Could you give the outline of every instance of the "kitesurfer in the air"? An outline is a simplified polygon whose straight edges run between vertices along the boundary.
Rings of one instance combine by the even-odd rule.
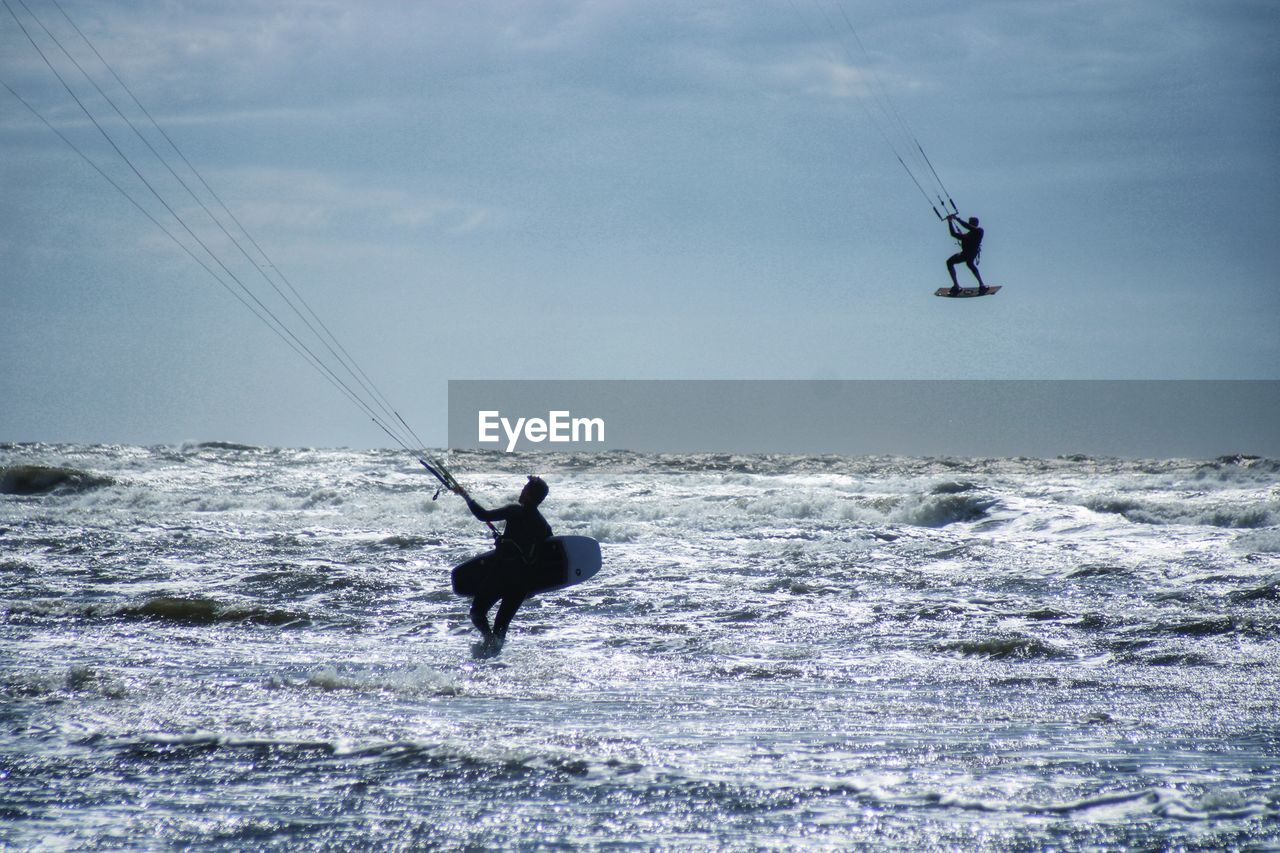
[[[977,279],[979,286],[979,295],[985,294],[988,289],[984,282],[978,269],[978,264],[984,232],[977,217],[970,217],[967,222],[960,219],[958,215],[953,213],[946,217],[951,236],[960,242],[960,251],[947,259],[947,267],[953,284],[950,290],[952,296],[958,295],[960,290],[955,269],[956,265],[963,262]]]
[[[538,509],[548,492],[548,486],[540,477],[530,476],[516,502],[496,509],[486,510],[460,488],[454,490],[466,499],[468,508],[477,519],[487,522],[504,521],[505,525],[494,549],[455,568],[453,572],[453,585],[456,593],[475,596],[469,616],[482,635],[482,642],[477,651],[484,654],[496,654],[502,647],[510,622],[528,594],[530,574],[543,543],[552,536],[552,529]],[[491,629],[488,622],[488,612],[497,602],[501,602]]]

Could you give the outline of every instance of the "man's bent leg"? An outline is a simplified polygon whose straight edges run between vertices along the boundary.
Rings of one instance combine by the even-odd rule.
[[[517,611],[522,604],[526,596],[524,592],[515,592],[503,597],[494,621],[493,632],[499,641],[504,639],[509,625]]]
[[[978,282],[980,288],[985,289],[986,287],[977,266],[971,258],[965,261],[967,266]]]
[[[500,595],[488,592],[480,592],[475,597],[470,612],[471,621],[481,632],[484,638],[488,640],[492,638],[493,632],[488,625],[487,613],[499,599]]]

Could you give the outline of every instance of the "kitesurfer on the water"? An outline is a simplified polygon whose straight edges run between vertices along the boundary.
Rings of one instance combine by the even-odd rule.
[[[453,583],[456,593],[475,596],[469,616],[484,638],[480,651],[494,654],[502,647],[510,622],[528,594],[528,575],[538,555],[539,546],[552,536],[552,529],[538,509],[550,489],[543,479],[530,475],[516,502],[493,510],[486,510],[461,489],[454,490],[466,499],[468,508],[477,519],[487,522],[505,521],[505,527],[498,539],[495,549],[454,568]],[[501,601],[491,629],[488,623],[488,611]]]
[[[971,216],[966,222],[960,219],[958,215],[953,213],[946,217],[951,236],[960,242],[960,251],[947,259],[947,267],[953,284],[950,290],[951,295],[958,295],[960,290],[955,269],[956,264],[964,262],[977,280],[979,285],[979,295],[985,294],[988,290],[977,267],[980,254],[984,231],[979,225],[979,219]]]

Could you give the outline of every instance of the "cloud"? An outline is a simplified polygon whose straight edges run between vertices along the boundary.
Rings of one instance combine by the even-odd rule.
[[[464,233],[499,226],[505,218],[501,209],[450,198],[418,193],[408,189],[388,187],[360,179],[301,169],[259,169],[226,170],[215,177],[218,182],[230,188],[229,196],[240,199],[234,206],[238,218],[251,230],[324,233],[356,226],[362,234],[382,227],[413,232],[433,231]]]
[[[1264,231],[1276,219],[1280,3],[1176,0],[979,0],[959,6],[930,0],[492,0],[182,0],[60,0],[281,266],[357,326],[392,304],[456,308],[455,345],[486,334],[494,298],[514,305],[513,324],[598,307],[590,327],[604,343],[590,365],[602,375],[644,375],[655,351],[673,365],[748,364],[799,363],[794,352],[759,343],[806,328],[803,357],[835,375],[932,370],[937,357],[1016,334],[990,370],[1119,370],[1130,347],[1073,334],[1096,311],[1119,309],[1107,326],[1151,329],[1150,364],[1236,366],[1248,374],[1257,342],[1241,341],[1222,317],[1275,315],[1275,250]],[[114,275],[129,292],[146,293],[151,279],[204,276],[12,100],[0,109],[0,218],[8,293],[26,293],[19,305],[46,305],[49,283],[95,282]],[[911,125],[963,209],[973,205],[990,227],[986,264],[1010,286],[999,324],[920,326],[921,310],[952,247],[864,109],[878,86]],[[111,154],[10,22],[0,22],[0,75],[101,156]],[[1153,289],[1185,294],[1177,324],[1148,318]],[[686,332],[727,311],[734,320],[712,349]],[[684,334],[636,318],[648,310],[686,319]],[[568,334],[557,351],[569,373],[584,349]],[[69,32],[47,0],[27,0],[47,22]],[[901,329],[892,339],[860,336],[844,327]],[[1230,303],[1217,280],[1259,298]],[[857,28],[865,53],[841,22],[841,7]],[[159,251],[132,251],[145,232]],[[1049,361],[1041,340],[1062,341]]]

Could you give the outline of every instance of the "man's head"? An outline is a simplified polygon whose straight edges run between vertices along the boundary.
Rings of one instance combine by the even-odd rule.
[[[971,227],[976,227],[979,225],[979,221],[978,217],[970,217],[968,220],[968,225]]]
[[[543,479],[535,475],[530,475],[519,497],[519,502],[524,505],[534,507],[538,506],[547,496],[549,488]]]

